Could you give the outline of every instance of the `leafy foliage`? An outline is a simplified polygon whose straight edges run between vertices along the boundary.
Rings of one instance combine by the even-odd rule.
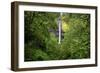
[[[90,56],[90,15],[88,14],[70,13],[63,13],[62,17],[62,31],[63,35],[62,39],[61,44],[58,44],[58,40],[57,31],[58,31],[57,18],[59,17],[60,13],[48,12],[38,12],[26,11],[25,10],[24,15],[25,21],[24,19],[25,25],[25,33],[24,35],[25,41],[24,45],[25,43],[25,61],[38,61],[51,60],[55,60],[72,59],[78,59],[89,58]]]

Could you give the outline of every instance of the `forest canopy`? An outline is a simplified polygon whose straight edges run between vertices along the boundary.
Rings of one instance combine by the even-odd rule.
[[[24,24],[25,22],[24,31],[25,31],[24,36],[24,41],[25,39],[24,46],[24,61],[37,61],[54,60],[58,60],[75,59],[79,59],[90,58],[90,14],[71,13],[63,13],[61,17],[59,12],[45,12],[29,11],[25,11],[24,14]],[[59,35],[58,20],[56,20],[60,17],[61,19],[61,42],[60,44],[58,43],[59,39]]]

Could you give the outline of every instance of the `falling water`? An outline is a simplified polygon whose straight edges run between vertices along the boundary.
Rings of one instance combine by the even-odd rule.
[[[62,27],[61,29],[62,25],[62,21],[61,16],[62,18],[62,13],[60,13],[60,15],[58,19],[58,27],[59,35],[59,39],[58,44],[61,44],[61,31]]]

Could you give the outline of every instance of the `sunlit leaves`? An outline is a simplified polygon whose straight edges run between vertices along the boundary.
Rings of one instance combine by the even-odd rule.
[[[62,31],[65,32],[68,30],[69,30],[69,26],[66,22],[62,21]]]

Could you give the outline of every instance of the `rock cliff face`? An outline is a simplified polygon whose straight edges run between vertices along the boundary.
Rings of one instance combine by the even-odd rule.
[[[54,33],[57,38],[59,37],[59,30],[57,29],[56,31],[51,29],[47,30],[51,33]],[[64,33],[62,29],[61,31],[61,39],[65,38],[64,37]]]

